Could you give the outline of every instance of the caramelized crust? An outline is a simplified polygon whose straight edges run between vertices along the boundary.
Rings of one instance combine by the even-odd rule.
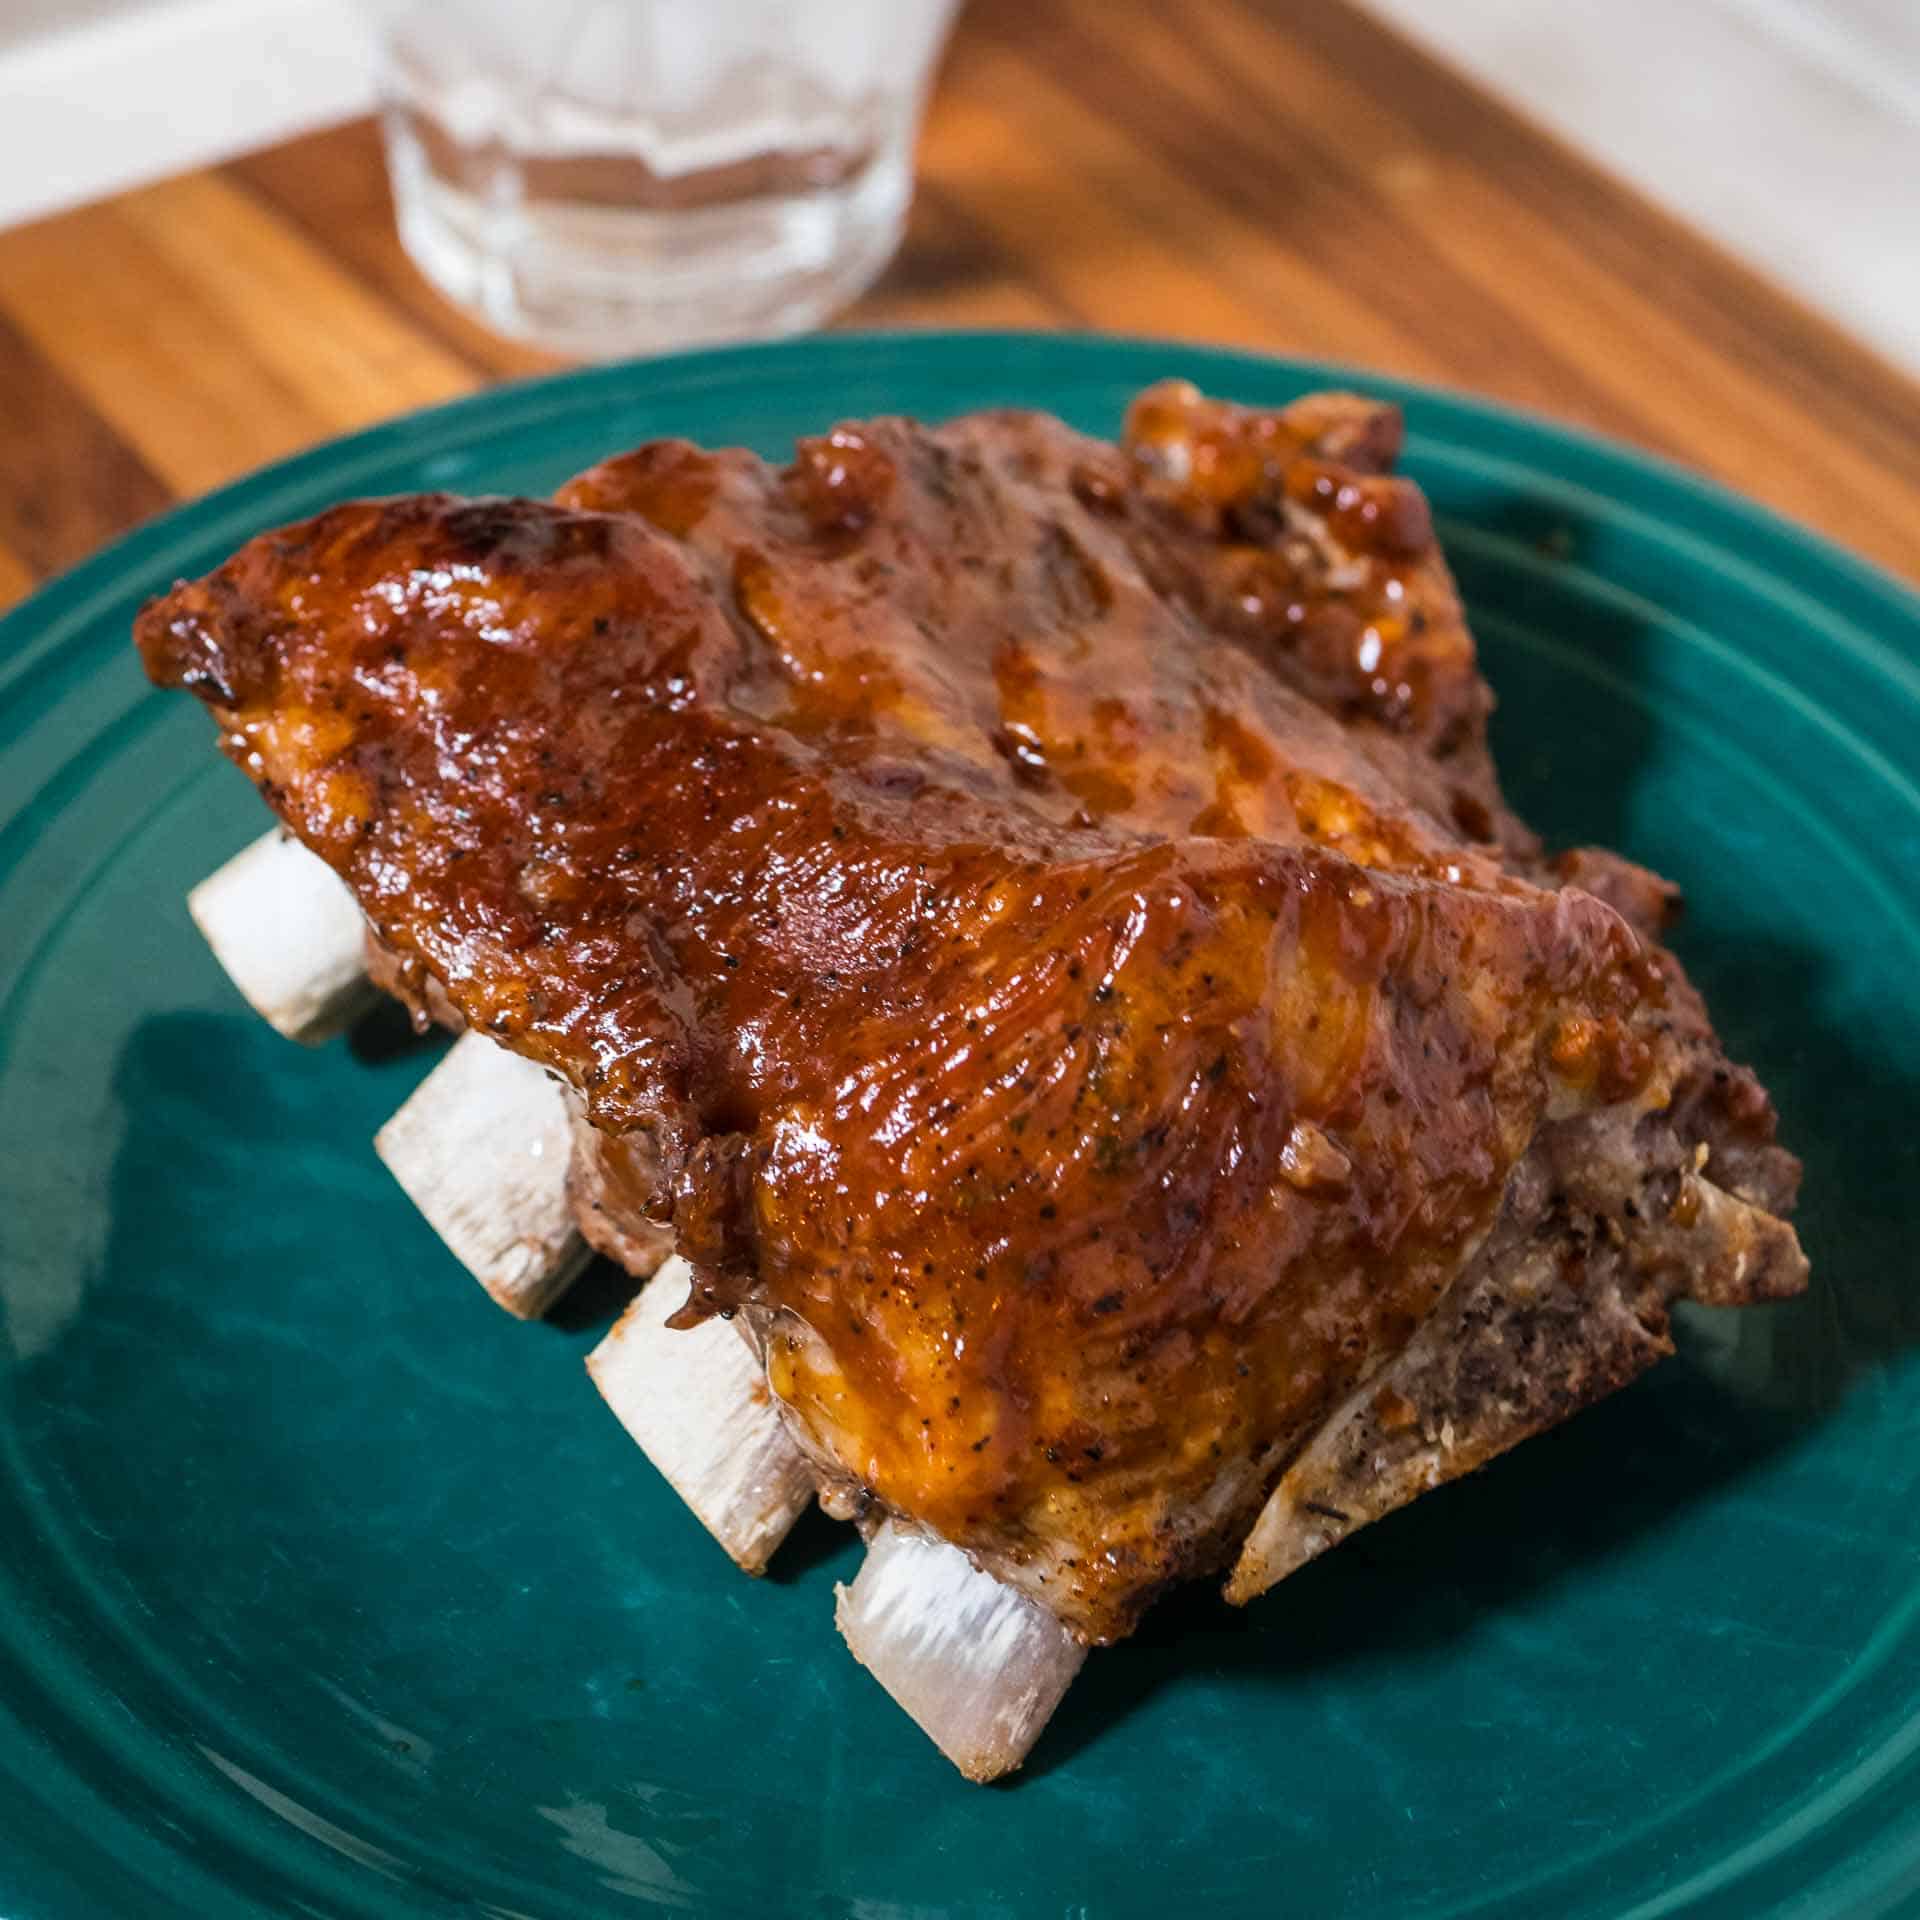
[[[1696,1147],[1726,1154],[1755,1204],[1784,1208],[1796,1177],[1757,1085],[1725,1062],[1678,967],[1651,942],[1671,890],[1601,852],[1556,870],[1502,805],[1484,740],[1489,698],[1421,496],[1389,471],[1400,433],[1391,410],[1337,394],[1255,414],[1170,386],[1141,397],[1119,449],[1030,414],[838,428],[777,473],[750,454],[654,443],[581,476],[552,503],[431,497],[346,506],[269,537],[144,612],[138,639],[153,678],[198,692],[277,811],[349,881],[407,978],[435,981],[459,1016],[569,1078],[611,1146],[630,1215],[666,1218],[699,1274],[690,1312],[745,1311],[798,1433],[830,1479],[960,1543],[1093,1639],[1121,1634],[1160,1585],[1230,1558],[1282,1469],[1334,1409],[1411,1342],[1492,1235],[1517,1168],[1587,1116],[1659,1133],[1639,1172],[1590,1208],[1669,1207]],[[1796,1248],[1760,1263],[1734,1298],[1798,1285]]]

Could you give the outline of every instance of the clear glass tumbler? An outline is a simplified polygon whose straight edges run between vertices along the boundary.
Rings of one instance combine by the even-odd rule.
[[[872,282],[897,246],[911,193],[914,146],[924,95],[958,0],[388,0],[376,8],[385,134],[400,233],[413,260],[445,293],[502,332],[585,357],[605,357],[703,341],[798,331],[818,324]]]

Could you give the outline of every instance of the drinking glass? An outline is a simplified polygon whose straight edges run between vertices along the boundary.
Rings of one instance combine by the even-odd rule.
[[[385,137],[400,233],[411,258],[442,291],[502,332],[584,357],[604,357],[708,340],[798,331],[818,324],[872,282],[897,246],[910,196],[920,108],[957,0],[389,0],[375,11]]]

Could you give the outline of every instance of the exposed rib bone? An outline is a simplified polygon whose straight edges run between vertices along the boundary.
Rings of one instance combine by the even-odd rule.
[[[323,860],[277,828],[245,848],[189,893],[188,909],[221,964],[249,1004],[281,1034],[306,1044],[318,1044],[346,1026],[375,996],[364,974],[364,919],[348,888]]]
[[[586,1263],[590,1252],[577,1230],[566,1186],[571,1128],[565,1096],[539,1066],[509,1052],[483,1033],[463,1035],[374,1139],[375,1151],[449,1248],[500,1305],[520,1318],[535,1318],[550,1306]]]
[[[1082,1665],[1087,1650],[1039,1603],[979,1570],[959,1548],[888,1521],[877,1530],[853,1585],[836,1587],[836,1622],[851,1651],[964,1775],[979,1782],[995,1778],[1020,1766]]]
[[[733,1559],[749,1573],[760,1573],[816,1490],[813,1473],[780,1420],[762,1369],[738,1329],[717,1318],[687,1330],[671,1330],[665,1321],[684,1302],[691,1270],[677,1257],[667,1262],[590,1355],[586,1364],[594,1383],[634,1440]]]

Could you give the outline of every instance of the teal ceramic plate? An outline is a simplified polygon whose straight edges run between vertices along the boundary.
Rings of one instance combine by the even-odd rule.
[[[326,447],[156,522],[54,585],[0,625],[0,1911],[10,1920],[103,1916],[787,1914],[921,1920],[937,1915],[1870,1916],[1920,1899],[1920,604],[1884,576],[1735,498],[1618,448],[1461,398],[1270,359],[1105,339],[847,337],[608,369],[491,393]],[[1349,380],[1405,401],[1411,470],[1432,494],[1499,695],[1499,757],[1518,808],[1552,837],[1614,844],[1685,883],[1690,905],[1679,943],[1736,1054],[1758,1064],[1808,1165],[1801,1221],[1816,1286],[1789,1308],[1687,1324],[1683,1355],[1616,1400],[1362,1536],[1240,1615],[1198,1590],[1164,1605],[1134,1642],[1093,1660],[1024,1776],[993,1791],[965,1786],[841,1650],[830,1616],[855,1548],[822,1520],[759,1585],[737,1576],[604,1412],[580,1369],[592,1329],[513,1324],[457,1269],[373,1159],[369,1137],[427,1067],[420,1051],[289,1046],[244,1012],[189,924],[183,894],[265,819],[192,702],[148,690],[126,639],[139,600],[265,528],[347,495],[429,487],[541,491],[606,452],[654,434],[783,450],[836,416],[1023,403],[1111,433],[1131,390],[1176,370],[1249,402]]]

